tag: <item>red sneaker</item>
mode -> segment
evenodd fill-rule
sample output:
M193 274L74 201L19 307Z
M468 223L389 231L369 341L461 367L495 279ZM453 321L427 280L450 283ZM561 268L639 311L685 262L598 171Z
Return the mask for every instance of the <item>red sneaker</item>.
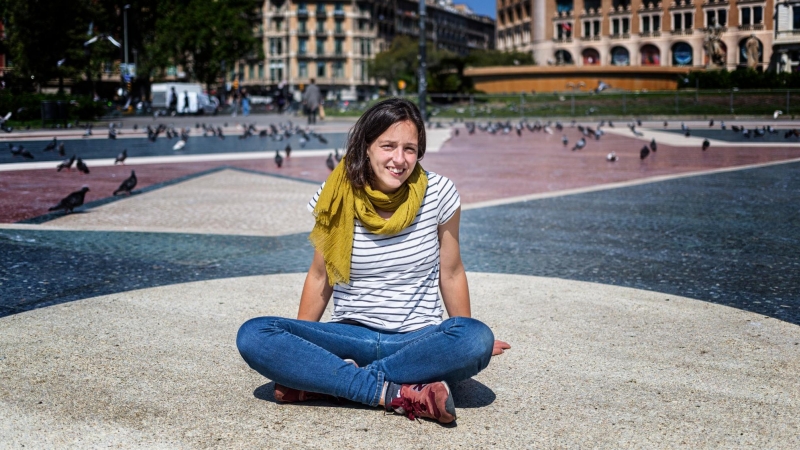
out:
M457 419L453 398L449 387L445 381L427 384L401 385L400 396L392 400L389 407L399 414L406 415L411 421L420 417L434 419L442 423L450 423Z

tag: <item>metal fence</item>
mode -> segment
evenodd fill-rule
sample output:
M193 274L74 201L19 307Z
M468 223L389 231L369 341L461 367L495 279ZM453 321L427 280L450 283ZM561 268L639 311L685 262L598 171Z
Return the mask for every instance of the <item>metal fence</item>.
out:
M428 95L428 109L430 118L441 117L486 118L611 116L650 117L675 115L705 117L744 116L771 116L779 109L785 119L800 114L800 90L734 90L689 90L646 92L604 92L600 94L568 91L552 93L495 95L433 94ZM338 104L335 110L331 104L326 109L334 109L334 114L351 114L363 111L373 102L352 102ZM408 100L417 101L417 96L407 96Z

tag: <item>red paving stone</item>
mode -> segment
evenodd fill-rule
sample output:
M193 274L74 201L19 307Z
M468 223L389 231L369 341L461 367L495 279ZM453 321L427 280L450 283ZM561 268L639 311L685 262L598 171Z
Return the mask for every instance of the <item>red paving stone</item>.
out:
M674 147L660 144L658 151L642 161L639 157L639 150L646 142L634 138L607 134L599 141L588 140L585 150L571 151L572 144L581 136L576 129L570 128L564 130L571 143L566 149L561 142L561 135L524 132L522 138L515 135L491 135L480 131L471 136L464 132L445 143L439 152L427 154L422 163L423 167L451 178L456 183L464 204L640 179L649 177L800 158L800 147L730 147L716 146L703 153L700 148ZM156 164L92 168L91 174L57 172L53 169L0 172L0 223L11 223L42 215L68 193L87 185L91 188L85 200L89 202L109 197L131 170L136 170L139 181L138 189L222 166L229 166L289 176L319 182L325 179L329 172L325 166L325 156L290 159L278 170L271 159L218 162ZM605 158L611 150L617 153L619 161L610 164Z

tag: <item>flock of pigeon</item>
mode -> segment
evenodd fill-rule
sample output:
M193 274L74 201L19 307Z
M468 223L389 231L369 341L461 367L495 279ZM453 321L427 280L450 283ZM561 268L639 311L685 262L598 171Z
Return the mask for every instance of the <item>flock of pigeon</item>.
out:
M492 134L509 134L514 132L521 137L524 130L552 134L563 131L565 127L560 121L552 121L542 122L538 120L532 123L524 119L516 123L509 121L490 122L483 124L472 122L465 122L466 131L471 135L478 130ZM587 144L587 139L599 140L604 134L603 127L614 128L614 123L610 120L603 120L595 127L582 125L573 120L569 127L576 128L582 135L571 148L572 152L584 149ZM730 130L735 133L741 133L744 138L758 138L770 134L776 134L780 132L771 125L749 128L743 126L731 125ZM644 145L639 152L641 161L656 152L658 147L656 142L653 138L648 145ZM627 124L634 136L641 137L645 135L636 128L642 126L641 120L636 119ZM791 129L784 132L784 139L800 139L800 129ZM605 157L608 162L617 162L619 158L616 153L612 151ZM686 137L691 137L691 129L682 121L681 128ZM702 152L708 150L710 146L710 140L704 139L701 145ZM561 142L566 149L570 142L566 134L562 134ZM725 122L721 121L720 126L722 131L727 129ZM709 127L713 127L716 123L712 118L709 122ZM669 122L664 120L664 129L668 128ZM455 128L455 137L460 133Z
M313 138L324 144L328 143L327 138L321 134L289 123L271 124L259 131L254 124L238 126L244 130L238 139L246 139L256 136L263 138L270 138L274 141L288 140L297 134L301 148ZM188 144L191 127L179 128L160 124L156 126L148 125L144 131L149 141L155 143L162 134L168 140L178 138L178 142L172 147L175 152L181 150ZM71 193L48 211L64 210L67 214L82 205L89 188L85 186L80 190ZM90 169L82 159L73 154L56 166L57 172L66 171L71 172L74 166L82 174L90 174ZM130 176L113 192L114 196L126 194L130 195L137 183L136 172L132 170ZM226 139L222 127L197 123L194 128L202 130L202 136ZM9 143L9 148L13 156L28 159L35 159L34 155L22 145L16 146ZM42 151L58 151L59 155L66 156L65 144L55 137ZM337 148L334 153L330 153L326 161L326 165L331 172L342 157ZM121 134L122 124L109 123L108 138L114 140ZM114 165L124 164L128 156L126 148L116 156ZM282 167L284 158L277 149L274 160L278 168ZM93 136L93 125L87 124L84 128L83 138ZM284 150L286 158L290 158L292 149L288 142ZM138 125L133 125L133 131L138 132ZM229 126L225 122L224 127Z

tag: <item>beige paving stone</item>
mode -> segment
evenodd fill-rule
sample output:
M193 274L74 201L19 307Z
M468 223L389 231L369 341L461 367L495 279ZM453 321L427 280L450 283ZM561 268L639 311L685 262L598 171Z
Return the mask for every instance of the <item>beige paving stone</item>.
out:
M580 282L524 276L469 273L474 313L514 348L494 359L486 371L454 388L459 417L456 427L446 428L430 422L416 423L366 407L327 404L275 405L271 395L272 385L245 365L234 346L238 325L257 315L295 315L304 273L206 281L121 293L44 308L0 318L0 448L30 448L530 448L798 448L800 423L800 344L800 327L732 308L654 292Z
M144 231L265 236L275 236L312 231L314 220L306 205L319 186L315 184L233 170L223 170L98 207L85 214L66 215L42 225L42 229L52 228L78 230Z

